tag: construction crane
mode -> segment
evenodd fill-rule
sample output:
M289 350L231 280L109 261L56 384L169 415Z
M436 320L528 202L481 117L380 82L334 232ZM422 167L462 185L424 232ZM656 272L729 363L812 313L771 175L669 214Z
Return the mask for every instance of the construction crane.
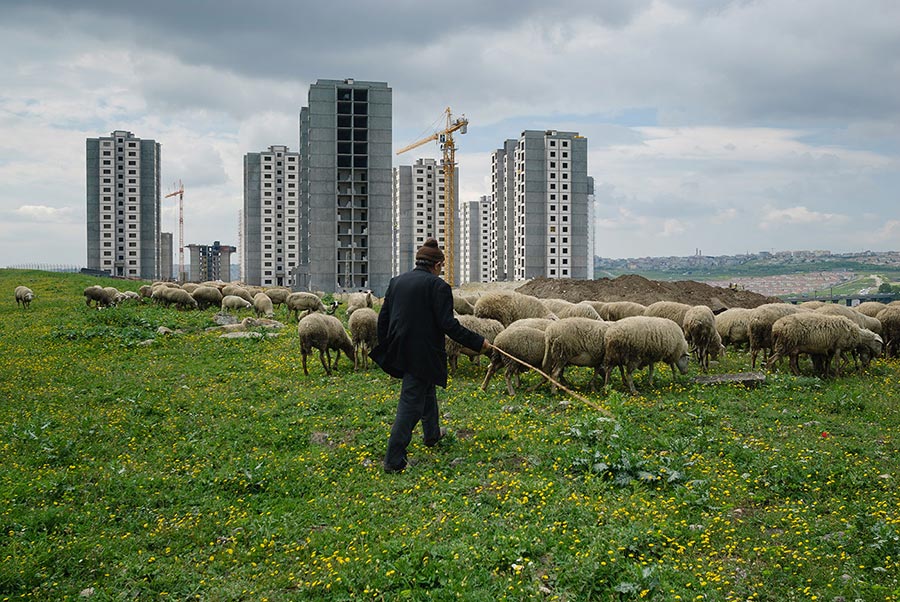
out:
M444 128L427 137L406 146L396 152L397 156L432 141L438 141L443 152L444 196L445 218L445 237L444 241L445 259L445 279L451 287L455 285L455 214L456 210L455 201L455 153L456 149L453 134L458 131L462 134L466 134L468 121L464 115L454 119L449 106L444 111L446 119L446 124Z
M183 217L183 197L184 189L181 179L177 183L177 189L163 197L168 198L178 195L179 207L179 272L178 277L179 281L184 282L186 275L184 269L184 256Z

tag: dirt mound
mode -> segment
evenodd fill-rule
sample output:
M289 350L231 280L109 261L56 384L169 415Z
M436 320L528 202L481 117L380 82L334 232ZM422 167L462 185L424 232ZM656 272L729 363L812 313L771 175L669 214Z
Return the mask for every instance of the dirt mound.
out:
M694 281L653 281L637 275L624 275L614 279L582 280L537 278L517 288L518 292L541 298L559 298L574 302L585 300L610 301L632 301L646 305L659 301L673 301L694 305L708 305L714 312L733 307L753 308L765 303L781 301L779 299L744 290L716 287Z

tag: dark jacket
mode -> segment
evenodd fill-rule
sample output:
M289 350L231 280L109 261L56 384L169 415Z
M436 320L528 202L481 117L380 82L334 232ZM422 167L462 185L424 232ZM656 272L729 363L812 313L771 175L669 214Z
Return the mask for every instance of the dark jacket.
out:
M482 336L462 326L454 316L451 287L445 281L424 268L419 267L395 277L390 281L378 320L378 344L369 355L389 375L400 378L407 373L432 384L445 387L447 382L447 358L445 348L445 335L470 349L480 350L484 340Z

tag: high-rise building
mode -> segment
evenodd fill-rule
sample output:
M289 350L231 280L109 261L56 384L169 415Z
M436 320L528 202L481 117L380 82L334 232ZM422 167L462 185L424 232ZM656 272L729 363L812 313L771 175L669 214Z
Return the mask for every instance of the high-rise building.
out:
M160 232L160 262L159 279L168 281L173 279L173 273L174 269L173 262L173 233L169 232Z
M594 280L595 274L594 270L595 254L596 250L595 246L596 242L596 202L594 190L594 178L589 176L587 179L588 191L588 252L587 273L586 278L590 280Z
M108 271L111 275L152 280L159 278L161 269L160 252L161 199L160 190L160 144L152 140L141 140L128 131L114 131L108 137L90 138L86 141L86 168L87 268Z
M190 252L190 262L189 271L191 282L202 282L212 280L231 281L230 256L237 250L235 246L221 245L219 241L214 241L213 245L200 245L194 244L188 245Z
M295 286L294 273L300 262L300 154L289 150L288 146L277 145L269 147L268 151L246 154L244 158L244 210L241 222L242 260L243 277L247 284L262 286ZM230 280L230 266L223 266L224 280Z
M491 195L480 196L478 201L464 202L460 208L459 231L459 243L458 247L460 267L458 271L460 284L471 282L491 282L490 268L491 230Z
M300 264L297 270L296 288L331 292L366 288L383 295L391 274L391 197L392 91L385 82L346 80L319 80L309 88L308 105L300 110L301 200Z
M490 233L489 242L491 246L489 252L490 281L512 280L515 269L513 240L514 236L515 175L515 155L517 140L507 139L502 148L492 152L492 190L490 210Z
M393 265L391 275L396 275L414 268L416 250L430 237L436 239L441 247L446 249L446 214L443 163L429 158L417 159L414 165L400 166L394 169L393 188L392 221L394 226L392 246ZM454 246L456 253L454 258L457 274L461 267L459 243ZM458 188L455 201L454 205L458 207ZM458 182L458 168L455 168L456 177ZM459 241L459 231L457 227L456 236Z

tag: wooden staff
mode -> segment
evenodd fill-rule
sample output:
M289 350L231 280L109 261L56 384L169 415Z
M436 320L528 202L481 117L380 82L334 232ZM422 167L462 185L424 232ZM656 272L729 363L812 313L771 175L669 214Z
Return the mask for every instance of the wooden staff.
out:
M492 345L491 348L506 357L538 373L571 396L591 407L613 420L617 421L616 417L607 409L591 401L585 397L573 391L555 380L539 368L535 367L497 347Z

